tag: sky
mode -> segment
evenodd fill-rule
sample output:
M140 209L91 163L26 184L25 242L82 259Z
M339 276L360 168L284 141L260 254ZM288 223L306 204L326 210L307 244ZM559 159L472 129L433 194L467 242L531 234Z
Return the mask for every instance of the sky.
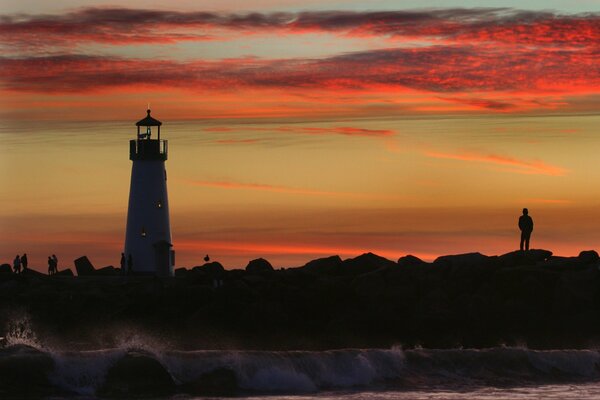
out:
M47 256L57 254L61 266L72 266L74 259L86 254L95 266L117 265L123 248L131 166L128 140L135 138L135 122L144 117L149 103L153 116L162 121L161 137L169 140L168 184L172 234L177 267L201 265L205 253L229 268L243 268L251 258L265 257L276 267L300 266L312 259L337 254L346 259L370 251L394 260L409 253L431 261L440 255L473 252L501 254L518 248L517 220L523 207L528 207L535 223L531 246L567 256L599 247L600 195L600 138L600 1L485 1L436 1L270 0L172 1L164 3L136 0L119 5L111 2L59 0L51 2L0 0L0 262L11 262L15 255L26 252L33 267L45 271Z

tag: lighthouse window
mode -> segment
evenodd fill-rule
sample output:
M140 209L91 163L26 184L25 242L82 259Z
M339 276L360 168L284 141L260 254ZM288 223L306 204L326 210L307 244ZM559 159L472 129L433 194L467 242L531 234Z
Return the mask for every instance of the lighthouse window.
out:
M162 208L163 206L162 201L160 200L157 201L157 206L158 208Z
M142 237L146 237L146 232L144 227L142 227L141 234Z

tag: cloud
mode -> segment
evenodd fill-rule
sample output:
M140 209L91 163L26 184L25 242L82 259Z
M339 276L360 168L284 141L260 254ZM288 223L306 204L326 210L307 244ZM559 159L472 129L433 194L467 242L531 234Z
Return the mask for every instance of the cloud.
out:
M429 151L424 154L429 157L435 158L456 160L470 162L489 164L509 168L503 170L520 174L530 174L556 176L564 176L568 172L563 168L547 164L541 161L528 161L506 156L491 154L480 154L472 152L454 153L446 153Z
M249 58L212 61L198 60L186 62L167 60L148 60L113 57L70 55L40 57L0 58L0 68L3 72L0 82L3 88L21 92L73 93L131 87L140 88L177 88L194 91L217 90L223 92L245 88L289 90L315 89L334 93L338 96L346 91L397 92L420 91L441 93L488 92L550 93L561 94L596 93L600 87L600 50L578 49L512 49L484 49L467 46L432 46L419 48L388 49L358 52L319 59L283 59L279 60ZM484 102L480 107L504 109L506 105Z
M461 42L490 42L514 44L596 46L600 41L600 15L595 13L577 14L563 14L546 11L526 11L503 8L444 9L399 10L395 11L332 11L257 13L238 14L196 11L184 12L165 10L114 8L86 8L60 15L7 15L0 18L0 43L30 47L67 46L82 42L95 42L113 44L140 43L170 43L193 40L209 40L226 37L241 32L271 34L275 32L293 34L326 32L354 36L382 36L400 39L422 39Z
M382 129L370 129L364 128L343 126L341 127L304 127L288 126L266 127L253 127L241 126L235 129L239 130L237 131L266 132L297 133L311 135L328 135L332 134L336 135L374 137L383 137L392 136L396 133L394 130ZM203 130L207 132L230 132L234 130L233 128L227 127L208 127ZM249 141L254 139L245 139ZM239 140L233 140L236 142Z

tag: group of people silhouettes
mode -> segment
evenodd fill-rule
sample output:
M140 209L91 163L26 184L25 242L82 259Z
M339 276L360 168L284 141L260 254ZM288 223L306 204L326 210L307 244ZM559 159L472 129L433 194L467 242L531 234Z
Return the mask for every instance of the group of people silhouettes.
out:
M18 274L25 271L28 267L28 262L27 255L25 252L22 256L16 255L15 259L13 261L13 269L14 273Z
M48 275L53 275L57 273L58 271L58 260L55 254L52 254L54 255L48 257Z

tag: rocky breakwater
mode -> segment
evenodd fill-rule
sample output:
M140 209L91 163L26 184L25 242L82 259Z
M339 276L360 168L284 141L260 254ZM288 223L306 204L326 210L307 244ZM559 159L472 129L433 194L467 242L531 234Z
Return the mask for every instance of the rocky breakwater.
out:
M252 260L245 269L226 270L217 261L189 269L177 269L175 278L165 279L121 276L118 269L103 270L84 277L58 276L0 274L0 329L8 330L18 314L26 314L38 336L85 346L108 346L136 331L167 339L181 348L312 349L350 347L388 347L393 345L433 347L488 347L502 344L549 348L587 347L600 339L600 284L599 257L595 251L586 251L575 257L557 257L545 249L491 256L474 253L443 256L430 263L413 256L402 257L397 262L369 253L345 261L336 256L314 260L301 267L276 269L265 259Z

